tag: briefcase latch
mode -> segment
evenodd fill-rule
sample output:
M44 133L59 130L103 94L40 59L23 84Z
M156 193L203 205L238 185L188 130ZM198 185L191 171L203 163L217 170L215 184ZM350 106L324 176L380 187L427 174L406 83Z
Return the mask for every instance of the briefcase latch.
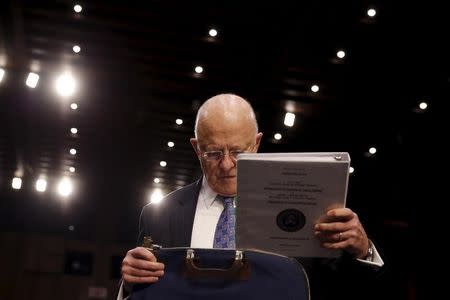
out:
M244 259L244 255L243 251L239 250L235 250L235 256L234 260L232 264L229 268L203 268L196 265L200 260L201 258L195 257L195 253L194 249L188 249L186 253L185 275L189 278L215 278L233 280L248 280L250 275L250 263Z

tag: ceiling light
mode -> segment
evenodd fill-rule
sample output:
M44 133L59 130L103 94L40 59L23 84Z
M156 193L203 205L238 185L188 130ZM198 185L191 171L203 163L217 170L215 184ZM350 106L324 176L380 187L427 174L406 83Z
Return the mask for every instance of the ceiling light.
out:
M75 171L75 168L73 167L69 167L69 171L72 173L76 172Z
M82 6L77 4L73 7L73 8L76 13L80 13L82 10Z
M288 112L285 115L284 121L284 125L289 126L287 127L292 127L294 124L295 118L295 114Z
M349 168L349 172L351 175L354 171L354 168L352 167Z
M372 147L369 149L369 153L371 154L375 154L377 151L378 150L374 147Z
M376 10L374 9L368 9L367 11L367 15L370 17L374 17L376 14Z
M1 82L4 76L5 72L5 70L1 68L0 69L0 82Z
M165 167L167 166L167 162L165 161L160 161L160 166Z
M77 128L71 128L70 130L72 134L77 134L78 131Z
M203 71L203 67L199 66L197 66L195 67L195 71L197 74L201 74Z
M70 106L72 110L76 110L78 107L78 105L76 103L72 103Z
M26 85L31 88L35 88L37 85L39 79L39 75L35 73L31 72L30 72L28 76L26 81Z
M154 180L154 183L159 183L160 181L160 179L158 178L154 178L153 182Z
M70 96L75 92L76 84L75 80L71 74L69 73L64 73L57 78L55 83L56 89L59 94L64 97Z
M209 35L212 37L216 37L218 33L216 29L213 28L209 30Z
M342 59L343 58L344 58L346 54L345 51L341 50L339 50L336 55L337 55L337 57Z
M428 106L429 105L425 102L421 102L419 105L419 107L421 110L425 110Z
M47 181L44 179L38 179L36 182L36 183L35 187L38 192L45 192L46 190L47 185Z
M170 141L167 143L168 147L172 147L170 148L174 147L174 142Z
M64 197L69 196L72 192L73 191L73 187L72 183L69 178L63 178L58 185L58 193L62 196Z
M22 183L22 179L18 177L14 177L12 181L12 188L17 190L21 189Z
M312 85L311 87L311 91L315 93L319 91L319 86L317 85Z
M73 48L73 52L78 53L82 50L81 49L80 46L76 45L74 45Z
M281 140L282 136L280 133L276 133L274 136L275 140Z
M183 120L181 119L176 119L176 121L175 121L177 125L179 125L183 124Z
M163 194L161 189L157 188L155 188L151 194L150 199L150 203L155 204L160 203L163 197Z
M70 152L71 155L75 155L77 153L76 149L72 148L71 148L69 152Z

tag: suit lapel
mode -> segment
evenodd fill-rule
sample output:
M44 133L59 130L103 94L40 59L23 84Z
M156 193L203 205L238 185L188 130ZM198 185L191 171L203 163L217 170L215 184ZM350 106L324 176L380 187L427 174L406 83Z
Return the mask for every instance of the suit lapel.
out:
M179 212L178 217L175 221L176 226L174 232L177 237L175 243L179 245L179 246L190 247L192 231L198 197L202 182L202 179L200 179L188 190L186 190L186 194L182 197L178 198L178 208L177 212Z

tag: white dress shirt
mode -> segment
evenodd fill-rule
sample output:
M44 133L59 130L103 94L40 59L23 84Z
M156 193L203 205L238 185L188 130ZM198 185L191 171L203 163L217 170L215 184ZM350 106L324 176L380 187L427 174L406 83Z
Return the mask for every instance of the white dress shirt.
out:
M213 248L215 229L221 214L224 208L222 201L216 200L217 193L212 190L207 182L205 177L203 175L202 184L199 194L196 209L191 238L191 248ZM375 246L373 246L373 257L371 261L360 259L358 261L372 265L376 267L381 267L384 263Z
M196 248L213 248L215 229L224 207L223 202L216 199L217 194L210 188L204 176L203 175L202 184L198 197L191 238L191 247Z

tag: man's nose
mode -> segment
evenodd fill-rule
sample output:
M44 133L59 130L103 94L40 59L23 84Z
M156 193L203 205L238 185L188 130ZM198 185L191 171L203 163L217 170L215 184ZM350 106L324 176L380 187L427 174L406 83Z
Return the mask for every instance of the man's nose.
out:
M235 166L235 161L231 158L229 154L227 155L223 155L223 156L220 162L220 167L225 170L229 170Z

